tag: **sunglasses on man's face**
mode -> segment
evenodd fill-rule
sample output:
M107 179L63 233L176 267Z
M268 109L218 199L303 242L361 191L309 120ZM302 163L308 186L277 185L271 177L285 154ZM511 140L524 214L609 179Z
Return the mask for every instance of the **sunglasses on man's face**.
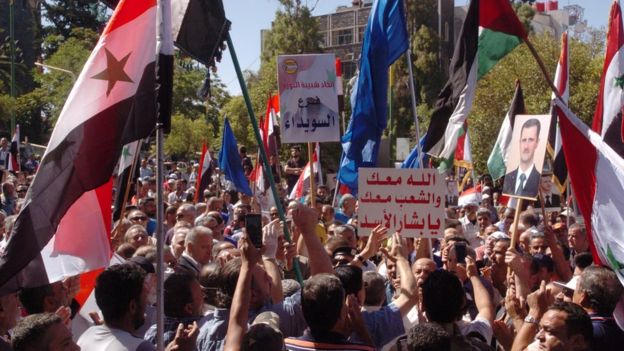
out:
M137 216L135 217L131 217L130 220L133 221L146 221L147 219L147 217L141 216Z

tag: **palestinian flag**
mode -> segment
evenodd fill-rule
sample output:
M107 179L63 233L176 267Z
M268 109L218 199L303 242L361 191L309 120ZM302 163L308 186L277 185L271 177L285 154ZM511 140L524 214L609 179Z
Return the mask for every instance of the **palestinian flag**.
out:
M207 189L211 182L212 178L212 174L214 170L212 166L213 160L211 156L210 151L205 143L204 144L202 150L202 155L200 160L197 179L196 183L195 202L199 202L199 199L203 199L203 193L205 189Z
M110 227L111 186L110 179L124 145L150 135L156 123L156 48L157 8L155 0L134 1L122 0L117 7L76 82L62 110L23 207L17 219L5 252L0 258L0 285L16 282L20 286L36 286L106 266L110 259L109 233ZM166 40L170 38L165 24L159 45L162 55L174 46ZM169 9L164 8L162 22L169 23ZM168 106L168 101L160 101L160 106ZM168 86L161 86L161 90L167 90Z
M424 151L434 156L445 159L450 159L456 148L457 140L464 122L467 118L472 106L478 80L488 72L506 55L528 37L524 28L518 19L508 0L472 0L470 5L456 45L449 70L450 76L448 81L440 93L433 112L424 147Z
M620 156L624 156L624 144L622 134L623 130L622 109L624 101L624 52L624 29L622 19L622 12L618 1L613 1L611 8L607 36L606 51L600 90L592 126L593 130L604 138L605 142L611 146Z
M564 194L567 180L568 173L561 143L561 134L557 116L556 117L554 106L552 106L552 115L549 139L548 150L553 161L553 182L558 187L561 194ZM554 82L559 93L564 102L568 105L569 97L569 84L568 80L569 76L568 35L564 32L561 39L561 51L556 70ZM553 93L551 99L556 99L556 95Z
M17 124L14 132L10 146L10 151L8 161L7 170L9 171L16 172L20 171L20 159L19 155L20 137L20 133L19 124Z
M506 171L508 152L512 139L513 126L514 124L516 114L525 114L525 108L523 94L520 82L516 81L516 89L509 110L504 119L495 144L489 157L487 163L488 171L494 180L501 178L505 175Z
M124 203L128 202L136 192L136 188L135 183L140 174L139 171L139 167L136 167L140 151L141 143L138 139L124 146L117 166L117 186L115 203L112 217L115 222L122 217L122 210L124 207Z
M439 172L443 173L451 169L452 166L461 167L468 169L472 169L472 160L470 139L468 129L467 121L465 121L463 126L459 131L456 148L450 159L442 159L438 168Z

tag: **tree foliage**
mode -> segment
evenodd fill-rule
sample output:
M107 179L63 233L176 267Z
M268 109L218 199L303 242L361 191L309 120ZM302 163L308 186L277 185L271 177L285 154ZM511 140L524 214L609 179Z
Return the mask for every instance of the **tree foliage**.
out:
M65 38L69 38L75 28L83 28L98 32L102 29L107 20L106 15L106 6L97 0L64 1L60 0L46 0L41 2L43 10L44 22L50 23L43 28L48 35L59 35Z

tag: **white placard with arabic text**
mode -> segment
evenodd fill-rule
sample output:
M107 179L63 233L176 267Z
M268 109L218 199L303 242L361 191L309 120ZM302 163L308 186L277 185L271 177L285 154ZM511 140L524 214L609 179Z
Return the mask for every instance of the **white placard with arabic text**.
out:
M446 180L434 169L403 169L381 168L360 168L358 177L359 183L358 233L362 236L368 236L374 227L381 224L389 228L390 233L399 232L405 237L443 238L444 228L444 195L446 191Z
M335 54L309 54L305 55L278 55L278 80L280 99L280 123L281 139L283 143L324 142L339 141L340 135L336 81Z

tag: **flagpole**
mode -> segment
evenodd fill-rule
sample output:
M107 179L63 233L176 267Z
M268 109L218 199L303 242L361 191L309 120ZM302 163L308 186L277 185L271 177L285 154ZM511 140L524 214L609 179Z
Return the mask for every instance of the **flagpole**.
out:
M411 45L406 52L407 54L408 67L409 77L409 85L411 96L411 102L413 113L415 125L415 134L418 153L417 157L418 169L423 168L422 161L422 150L420 142L419 122L418 117L416 97L415 87L413 79L413 67L411 55Z
M156 311L157 317L156 321L157 329L157 351L164 351L165 348L164 341L164 246L165 236L163 224L164 216L164 198L163 194L164 164L164 149L163 151L165 122L170 121L171 115L170 105L161 105L160 97L166 92L162 90L163 86L157 83L156 96L156 139L157 161L156 177L157 187L157 197L156 201L157 207L156 221L157 255L157 265L156 269L157 281L157 296ZM170 0L157 0L157 29L156 38L157 46L155 54L156 60L155 76L158 82L159 75L159 66L167 64L167 59L161 53L170 51L171 59L173 61L173 40L171 36L171 5Z
M314 162L312 148L312 143L308 141L308 153L310 176L310 194L311 206L312 208L316 208L316 196L315 183Z
M545 79L549 85L551 89L557 98L562 101L566 105L568 105L564 101L549 74L541 58L532 44L527 38L523 39L537 63Z
M275 199L280 199L272 172L270 171L270 167L267 155L264 149L262 139L260 133L258 124L242 72L233 44L229 31L226 38L226 39L238 79L248 112L254 131L254 135L259 147L264 170L268 177L272 193ZM284 210L281 201L276 201L276 206L280 215L280 219L284 225L283 228L285 238L288 242L292 242L288 226L286 224L286 220ZM297 279L300 284L303 285L303 280L297 259L293 261Z

